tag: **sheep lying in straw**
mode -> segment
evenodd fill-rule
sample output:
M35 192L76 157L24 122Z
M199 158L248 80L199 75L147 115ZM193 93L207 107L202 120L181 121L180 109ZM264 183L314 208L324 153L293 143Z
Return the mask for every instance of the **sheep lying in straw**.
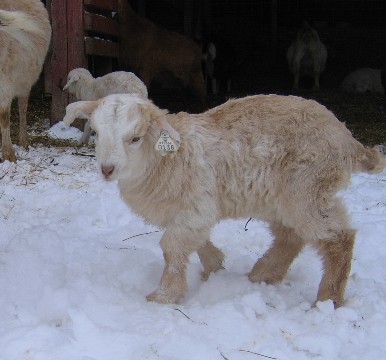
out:
M342 201L336 195L337 191L348 185L352 171L362 171L373 173L382 171L386 165L385 157L376 149L367 149L354 139L348 129L326 108L314 101L291 96L259 95L229 101L204 113L194 115L186 113L171 114L155 106L151 101L132 95L111 95L98 101L72 103L67 107L66 117L69 121L80 115L91 119L91 126L97 132L96 153L101 173L107 181L117 180L121 196L130 208L150 223L165 229L160 243L166 263L159 288L147 296L148 300L164 303L172 303L181 299L187 291L186 270L189 254L197 252L204 268L203 278L222 268L223 253L210 242L211 229L222 219L255 217L268 222L275 237L272 247L257 262L249 274L251 282L275 283L283 279L292 262L307 243L313 245L323 259L324 271L316 300L332 299L337 306L342 305L346 283L349 275L355 232L351 227Z
M51 37L51 29L47 12L44 6L40 0L1 0L0 5L0 122L2 137L2 160L17 161L12 144L10 134L10 120L11 104L14 97L18 97L20 124L19 139L22 146L27 147L29 143L27 131L27 121L26 117L29 94L32 87L40 75Z
M298 90L300 77L305 76L310 76L314 78L313 90L318 90L320 87L319 80L320 74L324 71L327 59L327 47L322 43L316 30L310 26L306 21L298 31L297 36L288 49L286 55L288 64L290 71L294 76L293 87L294 90Z
M148 98L148 92L144 83L134 74L130 72L119 71L110 73L101 77L94 78L87 69L77 68L70 71L67 78L67 82L63 89L63 90L75 95L78 100L97 100L111 94L126 93L130 94L135 93ZM79 141L78 145L87 145L91 134L89 122L88 120L84 126L84 133Z
M382 74L383 70L378 69L366 68L362 68L356 70L345 77L341 85L341 89L346 92L351 93L366 93L385 94L384 86L382 83Z

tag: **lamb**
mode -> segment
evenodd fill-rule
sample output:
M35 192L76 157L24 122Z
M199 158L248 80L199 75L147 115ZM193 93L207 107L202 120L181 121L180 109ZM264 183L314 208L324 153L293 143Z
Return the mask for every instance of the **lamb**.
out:
M297 37L288 48L286 56L290 72L294 75L293 90L299 90L299 80L301 76L312 76L314 80L313 90L319 90L320 86L319 81L320 75L325 69L327 58L327 47L322 43L316 30L310 26L306 21L299 30L297 34Z
M134 74L130 72L120 71L113 72L98 78L94 78L88 70L83 68L77 68L70 71L67 78L67 82L63 89L63 90L75 95L78 100L96 100L111 94L126 93L135 93L148 98L148 92L146 87L142 81ZM89 121L87 121L84 126L84 131L82 136L78 143L79 146L88 144L91 133Z
M206 89L201 64L201 49L194 41L178 33L161 28L144 18L137 15L130 6L127 0L119 0L120 30L120 43L119 62L121 68L134 70L149 89L154 79L164 79L171 75L174 78L184 87L188 87L195 93L202 104L206 102Z
M364 93L385 94L385 89L382 83L382 74L383 70L379 69L365 68L360 68L347 75L344 79L341 85L341 89L346 92L351 93Z
M0 124L2 136L2 159L15 162L16 158L10 135L10 126L11 104L14 97L18 98L19 115L20 119L19 141L22 146L28 147L29 143L27 131L27 121L26 116L29 96L31 88L39 77L49 46L51 35L51 28L47 11L40 0L1 0L0 21Z
M344 292L350 271L355 232L350 226L347 214L341 199L337 197L337 191L348 185L352 172L364 171L371 173L381 172L386 166L386 157L376 148L365 148L333 114L315 101L292 96L258 95L233 100L200 114L177 113L172 114L155 106L150 100L131 95L111 95L100 100L72 103L67 108L65 117L69 121L79 115L91 119L91 126L97 132L96 155L101 174L106 181L117 181L121 197L131 209L146 221L165 230L160 242L164 254L165 264L159 287L146 298L159 303L173 303L179 301L187 291L186 270L189 255L196 251L203 266L203 279L207 279L210 273L221 269L224 255L210 240L211 229L222 219L254 217L268 222L275 237L273 244L266 254L257 261L248 276L252 282L276 283L283 279L292 262L307 243L313 245L322 257L324 269L316 301L332 300L337 307L344 303Z

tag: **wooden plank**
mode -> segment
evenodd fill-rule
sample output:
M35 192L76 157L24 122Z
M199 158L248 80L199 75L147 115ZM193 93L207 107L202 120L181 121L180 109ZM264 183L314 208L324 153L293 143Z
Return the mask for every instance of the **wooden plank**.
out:
M67 25L68 41L67 45L68 57L68 62L67 66L69 71L75 68L82 67L87 67L87 59L86 55L84 51L84 45L83 41L84 37L83 22L83 0L71 0L67 2Z
M271 61L273 65L275 65L277 60L277 48L278 28L278 0L271 0Z
M91 13L84 13L84 31L91 31L103 34L111 35L119 38L119 25L117 21L110 19L106 17Z
M97 8L105 10L118 11L118 0L84 0L84 5L89 5L94 7Z
M184 34L189 37L192 37L193 31L193 17L194 5L192 0L185 0L184 3Z
M114 42L97 38L85 38L85 50L86 54L91 55L96 55L108 57L113 57L117 58L119 54L119 44Z
M52 28L52 56L51 60L52 72L52 89L51 87L52 94L51 117L50 122L52 126L63 118L65 112L65 108L68 103L68 97L67 93L63 92L62 89L65 84L67 75L67 42L68 38L67 31L67 17L62 15L67 13L67 1L52 1L51 4Z
M47 54L47 55L45 59L43 70L44 82L44 94L49 95L53 94L52 93L52 65L51 61L52 55L52 48L51 43ZM46 1L46 8L49 16L50 22L52 18L51 15L51 0L47 0L49 1Z

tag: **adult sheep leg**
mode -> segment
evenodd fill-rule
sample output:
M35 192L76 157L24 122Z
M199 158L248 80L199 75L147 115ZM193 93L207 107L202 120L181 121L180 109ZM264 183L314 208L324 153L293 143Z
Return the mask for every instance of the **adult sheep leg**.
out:
M29 95L22 97L18 97L19 119L19 137L20 145L24 147L24 148L28 148L29 144L29 139L27 131L27 111Z
M10 107L0 107L0 122L2 138L2 159L3 161L8 160L14 162L16 162L16 158L15 154L11 140L10 131Z
M313 68L313 75L314 79L313 90L315 91L319 90L320 86L319 80L320 78L320 71L321 67L320 60L320 56L319 52L315 52L312 54Z
M282 280L286 274L291 264L295 258L304 247L304 240L298 236L293 229L284 226L278 223L271 226L271 229L275 237L273 244L269 250L265 253L263 257L258 260L251 271L248 276L250 281L255 282L265 282L270 284L278 282Z
M174 303L181 299L187 291L186 268L188 262L189 256L192 252L197 251L201 246L205 245L206 239L209 239L210 230L194 231L185 231L182 229L166 229L166 230L160 242L165 261L165 265L159 286L155 291L147 296L147 300L162 303Z

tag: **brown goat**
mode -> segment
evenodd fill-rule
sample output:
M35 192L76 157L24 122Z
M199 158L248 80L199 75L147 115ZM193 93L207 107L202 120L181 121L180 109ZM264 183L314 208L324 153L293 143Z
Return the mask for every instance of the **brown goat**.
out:
M32 86L37 80L41 72L43 63L48 50L51 34L51 28L47 11L40 0L0 0L0 7L0 121L2 140L2 160L17 161L12 144L10 134L10 120L11 104L14 97L18 98L20 125L19 139L22 146L27 147L29 143L27 131L27 121L26 117L29 94Z
M120 32L120 53L119 57L120 67L135 72L145 84L149 88L154 79L165 74L170 74L181 82L182 86L191 88L198 97L203 104L206 97L206 89L202 71L201 60L202 56L200 47L192 40L178 33L158 27L148 20L137 15L130 6L127 0L119 0Z
M292 262L306 244L312 244L322 257L324 270L317 297L318 301L332 299L337 306L343 305L344 291L350 270L355 232L350 226L344 205L337 195L338 191L347 186L353 171L380 172L386 167L385 156L376 149L368 149L352 137L350 131L326 108L314 101L291 96L259 95L229 101L204 113L195 115L185 113L171 114L155 106L150 100L131 95L118 94L96 101L72 103L68 106L65 121L81 116L91 119L91 125L97 134L96 153L101 173L107 181L117 180L121 196L128 206L148 222L165 229L161 243L166 263L159 287L147 299L161 303L171 303L180 300L187 290L186 270L189 254L197 251L204 268L203 279L222 267L223 253L210 242L211 229L222 219L254 217L268 222L275 237L273 244L266 254L259 259L249 274L251 282L275 283L283 279Z

